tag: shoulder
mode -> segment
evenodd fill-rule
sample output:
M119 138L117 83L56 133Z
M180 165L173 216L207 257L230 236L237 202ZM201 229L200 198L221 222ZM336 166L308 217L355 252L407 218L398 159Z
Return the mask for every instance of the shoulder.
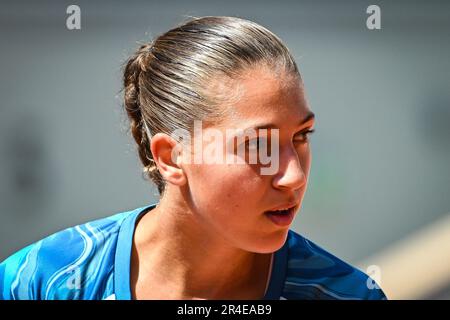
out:
M288 251L287 272L282 297L286 299L376 299L387 299L383 292L366 274L326 251L311 241L291 230L290 229L288 237Z
M109 217L93 221L60 231L22 249L12 255L0 264L0 299L102 299L104 294L111 293L113 285L113 274L115 247L117 243L117 238L122 221L134 211L129 211L113 215Z

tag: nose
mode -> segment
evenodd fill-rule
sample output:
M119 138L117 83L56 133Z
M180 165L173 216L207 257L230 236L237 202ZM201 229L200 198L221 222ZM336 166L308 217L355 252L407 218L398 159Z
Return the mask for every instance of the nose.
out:
M307 168L303 168L297 152L290 148L280 155L280 168L278 173L274 176L273 181L273 186L278 189L282 189L297 190L305 186L307 182L307 177L304 171Z

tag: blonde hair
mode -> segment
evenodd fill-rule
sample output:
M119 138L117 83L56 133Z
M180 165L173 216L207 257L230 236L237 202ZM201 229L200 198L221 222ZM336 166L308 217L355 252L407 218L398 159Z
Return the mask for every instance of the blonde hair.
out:
M141 46L126 62L123 79L124 93L124 106L130 121L131 132L137 144L140 159L148 176L156 185L161 195L165 189L165 183L155 164L150 148L151 134L162 133L170 134L177 129L184 129L191 132L194 120L202 120L220 117L223 111L220 106L226 96L212 89L219 79L236 79L243 70L262 64L271 68L275 72L283 71L287 74L301 79L296 63L289 51L278 37L257 23L234 17L209 16L200 18L193 18L159 36L152 41Z

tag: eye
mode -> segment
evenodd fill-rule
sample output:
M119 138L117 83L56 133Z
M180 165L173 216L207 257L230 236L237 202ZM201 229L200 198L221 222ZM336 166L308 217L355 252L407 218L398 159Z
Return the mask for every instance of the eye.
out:
M295 135L294 138L294 142L299 143L304 143L309 142L310 136L311 134L315 132L315 130L313 129L309 129Z

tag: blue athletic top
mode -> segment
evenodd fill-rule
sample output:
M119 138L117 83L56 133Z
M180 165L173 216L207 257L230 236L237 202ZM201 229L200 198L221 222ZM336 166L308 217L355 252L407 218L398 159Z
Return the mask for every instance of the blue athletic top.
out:
M127 300L131 299L130 280L130 265L132 244L136 221L144 214L157 206L153 204L73 227L56 233L24 248L12 255L0 264L0 299L96 299L116 299ZM270 276L264 299L387 299L384 294L366 274L344 262L293 231L289 230L287 240L283 246L273 254Z

